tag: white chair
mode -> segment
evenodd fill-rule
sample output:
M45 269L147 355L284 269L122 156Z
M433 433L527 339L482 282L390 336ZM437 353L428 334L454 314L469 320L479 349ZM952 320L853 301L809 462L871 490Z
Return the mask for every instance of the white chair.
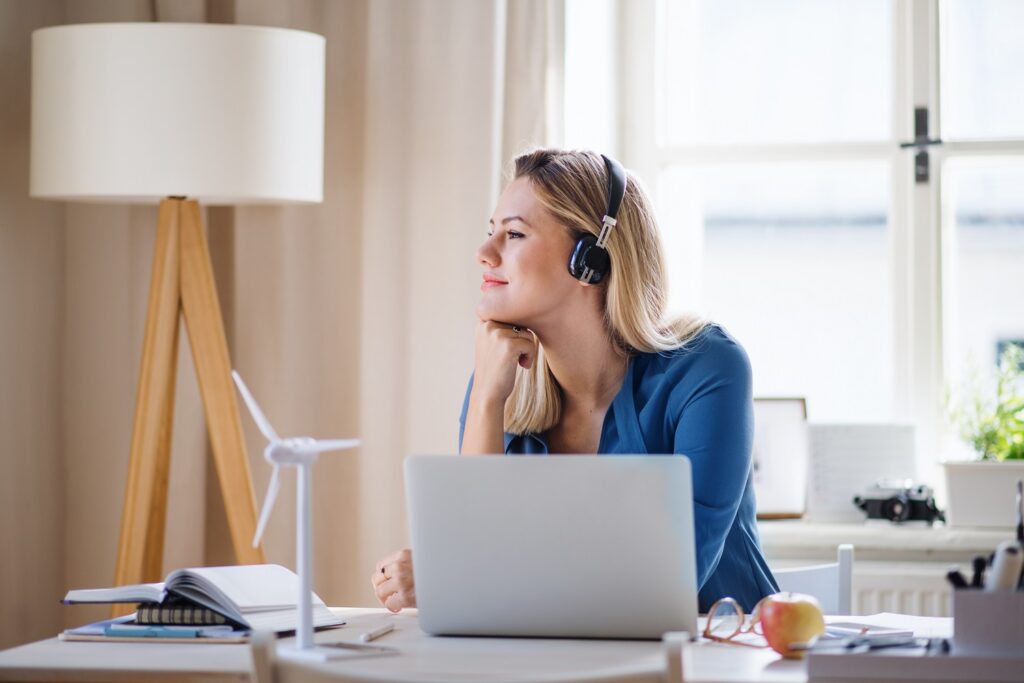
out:
M850 615L852 606L852 576L854 553L854 545L845 544L838 546L837 563L787 569L772 570L781 590L808 594L817 598L825 614L836 615Z

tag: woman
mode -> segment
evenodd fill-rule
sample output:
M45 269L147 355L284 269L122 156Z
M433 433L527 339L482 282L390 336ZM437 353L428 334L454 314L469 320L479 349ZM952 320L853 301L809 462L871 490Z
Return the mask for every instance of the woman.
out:
M615 164L591 152L536 150L516 158L514 179L501 194L485 241L475 256L484 270L475 341L475 367L460 416L460 453L464 454L644 454L686 454L692 466L700 610L705 612L720 596L734 596L746 610L778 588L760 550L750 463L753 425L750 365L743 348L719 326L694 318L665 320L666 278L661 244L651 204L635 178L629 175L617 220L605 243L610 263L605 277L585 283L566 270L579 238L599 233L612 189L609 177ZM379 562L372 577L376 596L391 612L416 605L411 552L405 549Z

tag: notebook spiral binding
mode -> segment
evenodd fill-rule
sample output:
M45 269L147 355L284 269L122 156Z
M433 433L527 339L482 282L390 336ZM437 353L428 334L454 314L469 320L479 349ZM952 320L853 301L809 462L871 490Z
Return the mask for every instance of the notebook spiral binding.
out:
M225 617L225 616L205 607L186 603L163 604L159 603L142 603L138 605L136 616L136 623L147 625L189 625L193 626L206 625L224 625L233 623Z

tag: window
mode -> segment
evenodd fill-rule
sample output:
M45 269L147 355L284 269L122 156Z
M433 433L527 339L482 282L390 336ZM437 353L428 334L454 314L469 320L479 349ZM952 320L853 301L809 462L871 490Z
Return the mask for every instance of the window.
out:
M1002 349L1007 343L1019 343L1024 337L1024 183L1024 157L982 158L970 156L949 158L944 172L945 196L950 224L946 242L948 257L944 313L946 377L951 384L959 384L969 371L994 367Z
M757 396L805 396L812 421L912 421L918 426L919 464L932 465L943 450L944 391L963 374L968 357L991 366L1000 345L1024 339L1024 276L1024 96L1024 43L1017 34L1024 23L1024 4L1013 0L652 0L583 11L586 0L568 0L566 19L566 145L608 146L647 181L659 210L671 274L671 306L704 313L731 330L751 354ZM573 92L568 86L587 70L586 52L596 44L612 46L622 67L605 73L604 93L614 93L613 106L594 108L579 103L594 87Z
M764 144L885 140L890 134L891 12L889 0L773 0L669 0L657 2L656 68L657 80L655 96L660 112L656 126L663 146L690 144Z
M1024 26L1024 4L1016 0L951 0L943 5L943 28L942 93L943 131L946 138L959 140L1024 139L1024 43L1021 39L1021 31Z
M1024 341L1024 299L1019 295L1024 287L1024 70L1024 46L1019 37L1019 27L1024 24L1024 4L1013 0L950 0L942 5L940 90L942 119L941 180L940 188L943 266L941 299L943 352L942 367L945 388L957 391L974 377L982 387L991 386L991 374L1005 345ZM942 449L946 454L967 451L950 429Z
M755 371L755 393L759 396L806 396L811 417L819 421L852 420L875 421L888 419L892 412L892 314L888 235L888 168L886 162L857 160L666 165L659 178L658 197L673 199L661 203L668 264L672 277L671 305L678 309L696 309L723 325L746 347Z

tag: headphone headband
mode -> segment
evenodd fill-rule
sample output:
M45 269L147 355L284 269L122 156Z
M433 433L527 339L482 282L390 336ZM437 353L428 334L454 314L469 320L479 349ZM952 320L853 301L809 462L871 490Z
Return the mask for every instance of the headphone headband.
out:
M601 154L606 166L608 176L607 187L607 191L608 203L605 215L613 220L615 220L626 190L626 173L622 166L615 160L603 154Z

